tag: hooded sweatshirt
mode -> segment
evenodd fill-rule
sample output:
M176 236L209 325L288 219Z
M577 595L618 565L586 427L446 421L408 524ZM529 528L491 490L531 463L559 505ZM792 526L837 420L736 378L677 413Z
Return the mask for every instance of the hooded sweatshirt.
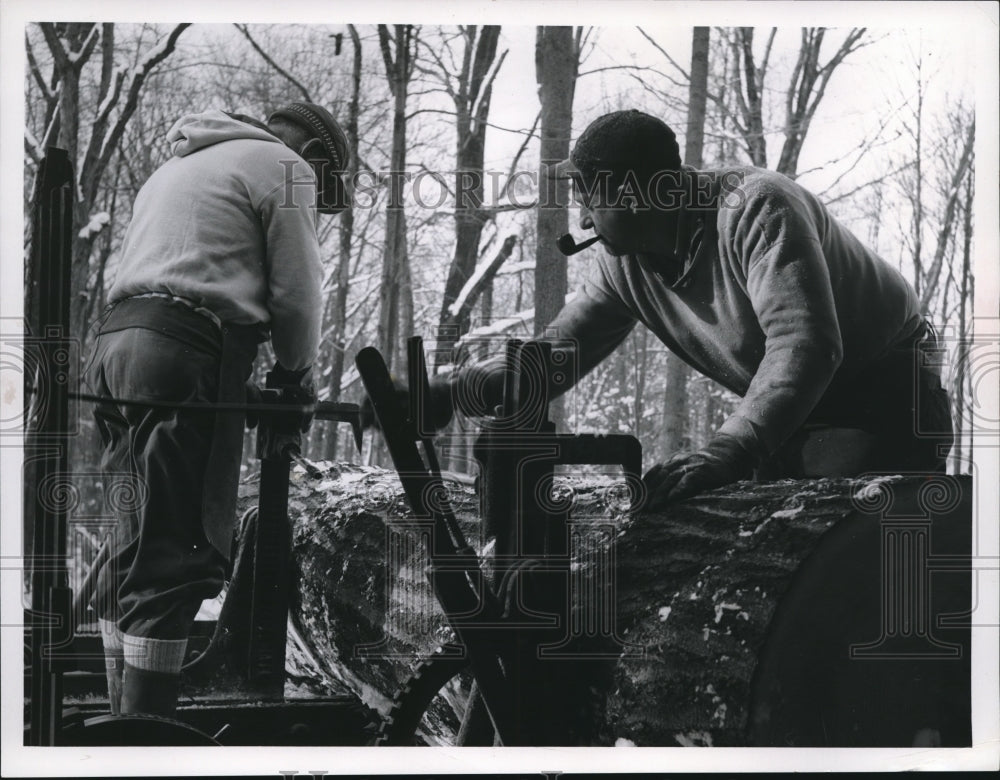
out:
M111 303L143 293L164 293L182 297L214 313L220 320L245 325L259 324L269 328L276 358L289 370L303 369L314 362L320 340L322 271L316 228L316 178L310 165L268 131L237 120L217 109L180 118L166 134L174 155L153 174L137 194L116 280L108 296Z

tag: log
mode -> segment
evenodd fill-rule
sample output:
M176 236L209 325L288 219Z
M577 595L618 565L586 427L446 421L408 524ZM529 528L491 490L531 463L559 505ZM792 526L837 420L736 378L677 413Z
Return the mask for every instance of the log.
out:
M576 697L568 709L582 714L576 744L661 746L692 745L740 746L779 727L769 714L769 681L755 678L764 650L779 658L767 642L778 605L832 527L864 510L868 496L923 484L913 477L740 483L683 502L662 513L628 514L613 481L600 476L561 479L556 488L573 501L573 608L579 621L566 629L595 657L553 663L554 674L566 675L566 695ZM322 463L318 477L293 468L290 501L297 588L294 624L328 684L345 686L383 715L420 657L453 640L425 578L426 559L420 528L415 529L396 474L372 467ZM478 502L470 484L447 482L453 508L467 538L482 551L491 541L479 537ZM862 524L876 535L866 543L878 563L877 510ZM247 505L256 500L254 481L241 485L241 500ZM431 728L451 729L443 720Z

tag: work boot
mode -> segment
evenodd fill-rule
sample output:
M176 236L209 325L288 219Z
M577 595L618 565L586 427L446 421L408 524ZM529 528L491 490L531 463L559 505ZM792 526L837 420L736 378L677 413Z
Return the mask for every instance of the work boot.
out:
M151 715L170 718L174 717L178 695L180 679L180 673L172 673L149 671L125 663L124 667L121 702L121 715Z
M99 625L105 657L106 673L110 711L112 715L121 715L122 679L124 664L124 653L121 633L114 621L99 619Z

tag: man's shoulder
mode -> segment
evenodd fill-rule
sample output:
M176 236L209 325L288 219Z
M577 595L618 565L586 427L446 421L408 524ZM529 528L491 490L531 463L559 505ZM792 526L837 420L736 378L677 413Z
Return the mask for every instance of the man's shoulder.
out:
M291 181L316 183L316 176L311 166L296 153L284 144L255 139L236 139L225 144L219 144L219 151L227 156L227 164L237 179L242 180L247 189L257 197L264 197L269 193L278 192Z
M780 173L766 169L750 167L724 169L720 174L721 185L717 225L722 234L734 235L742 234L768 224L777 225L787 218L813 220L820 206L815 197L795 181Z
M233 155L245 160L249 163L259 163L268 165L279 164L282 170L293 170L297 173L301 171L312 171L311 166L299 155L285 144L269 142L265 140L249 138L245 139L236 139L230 142L230 151Z
M747 166L726 168L704 172L720 180L723 198L722 207L732 210L741 208L751 201L772 198L793 198L800 199L806 191L792 179L781 173L767 169Z

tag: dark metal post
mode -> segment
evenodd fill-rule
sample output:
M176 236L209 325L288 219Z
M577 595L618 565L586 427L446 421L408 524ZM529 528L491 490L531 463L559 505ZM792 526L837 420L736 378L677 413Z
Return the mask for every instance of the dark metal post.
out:
M40 355L38 376L25 376L26 384L36 385L32 394L25 393L25 403L42 405L25 419L38 421L26 434L26 460L45 446L46 455L36 458L31 500L34 511L30 550L26 551L31 587L31 608L25 622L30 632L30 745L56 745L62 714L62 692L61 669L52 651L72 641L71 600L66 567L67 530L66 503L58 499L68 475L68 376L64 376L69 340L73 170L66 150L50 147L40 166L37 204L33 224L32 278L37 281L37 292L31 291L37 307L36 333L25 334L26 348L37 345Z

